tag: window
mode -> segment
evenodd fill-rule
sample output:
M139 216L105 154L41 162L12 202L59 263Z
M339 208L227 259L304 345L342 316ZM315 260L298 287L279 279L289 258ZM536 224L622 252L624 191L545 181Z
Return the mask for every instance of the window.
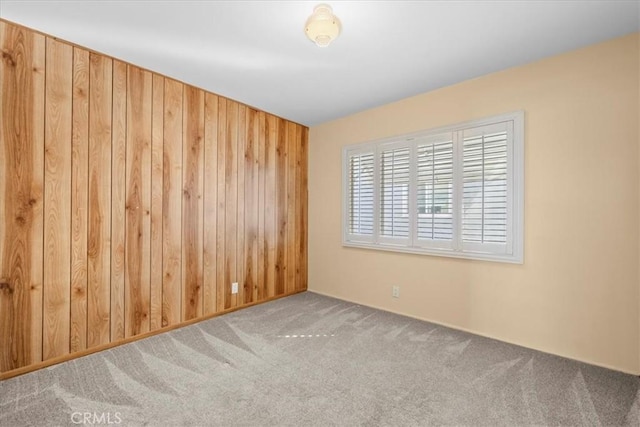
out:
M486 260L523 263L524 117L522 111L504 115L417 133L386 140L348 146L344 150L344 222L343 245L350 246Z
M409 229L410 225L409 218L410 213L409 202L410 166L410 147L404 146L383 147L379 155L380 179L380 212L379 217L380 223L379 238L391 243L407 242L409 238Z
M354 236L369 237L373 236L374 228L374 157L372 153L363 152L365 153L354 153L350 155L348 168L349 172L349 193L348 197L349 203L349 217L348 231L350 235Z

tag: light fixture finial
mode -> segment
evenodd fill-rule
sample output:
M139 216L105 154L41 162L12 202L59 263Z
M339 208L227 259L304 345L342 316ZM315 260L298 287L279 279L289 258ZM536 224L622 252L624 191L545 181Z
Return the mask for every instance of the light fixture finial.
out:
M307 21L305 27L305 35L319 47L326 47L339 36L341 29L341 24L338 18L334 15L331 7L326 4L319 4L314 9L314 11Z

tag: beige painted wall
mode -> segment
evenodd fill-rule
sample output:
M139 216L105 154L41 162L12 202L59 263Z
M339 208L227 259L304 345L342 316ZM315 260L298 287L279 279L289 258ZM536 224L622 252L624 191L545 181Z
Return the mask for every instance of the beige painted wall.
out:
M309 290L412 316L548 352L636 374L640 373L639 186L639 33L620 38L413 97L317 126L310 129ZM403 254L341 247L341 149L345 145L523 109L525 113L525 263L520 265ZM391 285L401 286L400 299L391 298Z

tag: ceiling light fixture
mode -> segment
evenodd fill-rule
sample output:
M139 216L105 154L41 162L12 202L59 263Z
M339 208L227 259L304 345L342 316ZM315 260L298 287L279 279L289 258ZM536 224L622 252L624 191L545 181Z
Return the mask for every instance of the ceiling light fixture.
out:
M334 15L331 7L326 4L319 4L314 8L314 12L308 19L305 26L305 35L319 47L327 47L332 41L338 37L341 31L341 24L338 18Z

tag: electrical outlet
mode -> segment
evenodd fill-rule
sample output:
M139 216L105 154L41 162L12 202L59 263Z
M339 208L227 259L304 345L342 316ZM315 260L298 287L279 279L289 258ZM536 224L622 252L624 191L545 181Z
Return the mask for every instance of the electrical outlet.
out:
M233 282L232 284L231 291L232 294L237 294L238 292L238 284L237 282Z
M399 298L400 294L400 287L398 286L393 286L392 289L392 297L397 298Z

